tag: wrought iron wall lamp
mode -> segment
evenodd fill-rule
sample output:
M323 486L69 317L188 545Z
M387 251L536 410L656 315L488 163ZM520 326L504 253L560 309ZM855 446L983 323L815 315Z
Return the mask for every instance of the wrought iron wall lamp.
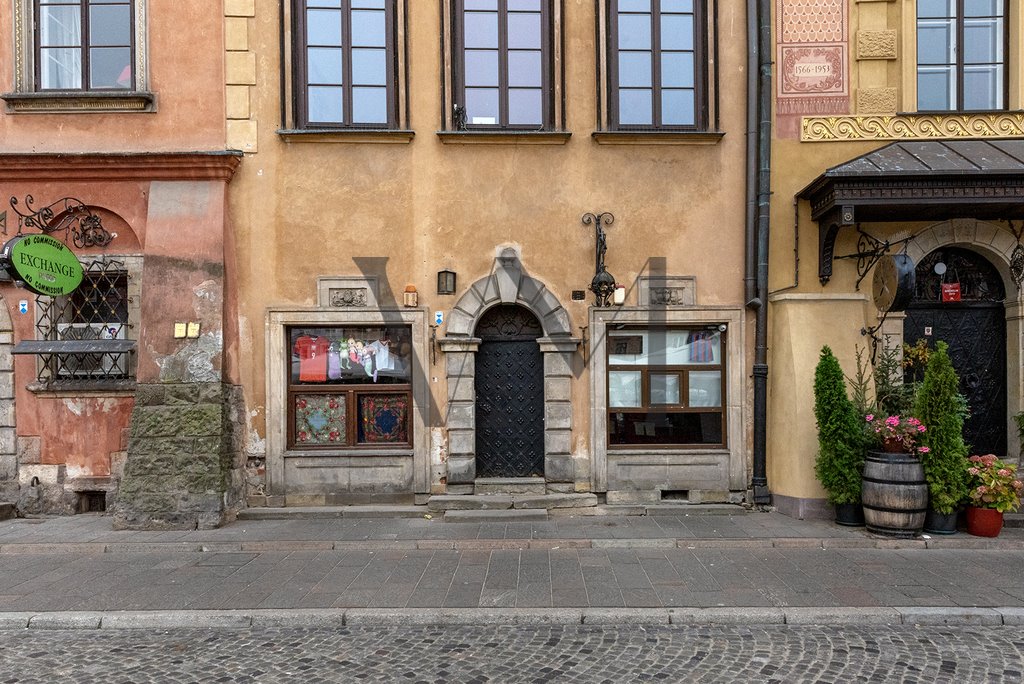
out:
M858 222L856 229L859 235L856 253L833 257L837 259L857 259L857 269L858 277L855 288L858 292L861 283L873 266L893 247L902 246L904 253L908 243L913 240L915 236L898 233L887 240L881 240L864 231Z
M614 217L609 211L597 214L589 213L583 214L582 221L584 225L595 225L596 233L596 248L595 273L589 288L596 295L596 307L608 307L615 288L615 278L605 269L605 254L607 250L606 237L603 226L610 226L614 221Z
M456 284L457 274L453 271L446 269L437 272L437 294L442 295L453 295L456 290Z
M34 197L28 194L25 199L25 211L23 212L16 197L10 198L10 206L18 217L17 235L21 235L26 228L38 230L42 233L49 235L64 232L63 240L66 244L69 234L77 248L103 247L109 244L116 235L109 232L103 227L99 216L95 214L80 200L70 197L65 197L38 209L34 207ZM4 212L2 226L4 235L6 233L6 212Z

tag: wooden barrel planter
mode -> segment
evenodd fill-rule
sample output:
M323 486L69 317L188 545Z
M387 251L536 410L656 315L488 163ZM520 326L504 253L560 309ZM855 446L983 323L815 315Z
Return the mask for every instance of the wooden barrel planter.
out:
M921 534L928 506L928 488L922 465L916 456L911 454L868 451L865 461L862 479L862 500L866 526L869 531L893 537L908 538Z

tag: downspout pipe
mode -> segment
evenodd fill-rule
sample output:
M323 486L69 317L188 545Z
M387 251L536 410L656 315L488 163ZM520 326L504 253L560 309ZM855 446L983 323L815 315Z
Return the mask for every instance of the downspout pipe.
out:
M745 184L746 200L745 233L744 297L747 308L756 309L760 304L756 292L756 265L757 253L756 232L757 210L757 162L758 140L757 136L759 55L758 42L755 38L758 34L758 19L756 0L747 0L746 16L747 20L747 45L746 152L746 180Z
M754 504L768 504L772 500L767 479L767 387L768 377L767 348L767 327L768 257L770 224L771 168L771 104L772 82L771 39L771 0L749 0L756 11L758 27L757 35L758 67L757 107L758 113L757 142L757 202L756 243L757 249L756 292L759 303L755 316L755 355L753 367L754 401L753 467L752 484Z

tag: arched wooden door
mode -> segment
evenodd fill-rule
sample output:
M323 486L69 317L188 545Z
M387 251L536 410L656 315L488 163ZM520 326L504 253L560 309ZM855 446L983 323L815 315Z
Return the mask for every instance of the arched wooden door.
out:
M487 311L478 322L475 334L481 341L476 357L475 376L476 402L476 477L519 477L542 476L544 468L544 372L543 357L537 339L543 335L542 327L536 317L523 307L512 305L501 305Z
M951 361L960 379L960 391L967 399L972 414L964 426L964 437L972 453L1006 455L1007 446L1006 357L1005 288L997 269L981 255L963 248L947 247L928 254L916 268L916 289L913 302L907 309L904 324L904 341L911 345L924 338L932 349L938 339L948 343Z

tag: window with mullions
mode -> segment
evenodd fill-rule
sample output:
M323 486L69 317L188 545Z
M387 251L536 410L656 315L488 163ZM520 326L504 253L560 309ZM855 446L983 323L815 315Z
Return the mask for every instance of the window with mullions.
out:
M981 111L1005 109L1007 88L1006 59L1008 38L1005 0L917 0L917 101L918 111Z
M134 90L136 86L133 68L135 51L132 0L35 0L35 81L37 90Z
M395 0L296 0L296 35L300 37L296 60L297 76L297 109L300 125L318 127L351 127L380 128L396 126Z
M288 395L288 446L295 448L316 448L410 446L412 439L410 418L412 357L411 329L406 326L363 327L294 327L288 329L291 362Z
M724 334L716 328L647 328L608 331L608 446L657 445L665 446L700 445L724 445L725 425Z
M543 129L552 127L551 20L550 0L455 0L454 22L455 105L464 116L466 128L501 129Z
M706 127L706 57L703 0L610 0L608 37L609 113L611 127L619 129L702 129Z

